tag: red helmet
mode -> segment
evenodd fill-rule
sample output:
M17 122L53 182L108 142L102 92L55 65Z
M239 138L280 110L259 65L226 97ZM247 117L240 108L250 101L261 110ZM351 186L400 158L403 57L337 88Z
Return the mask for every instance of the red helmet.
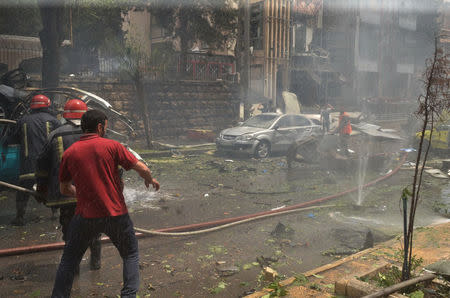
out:
M51 101L50 103L50 99L46 96L41 94L37 94L39 95L36 95L32 98L30 108L33 109L37 109L50 107Z
M64 111L63 116L66 119L81 119L82 115L88 110L86 103L85 104L82 100L76 99L71 99L66 102L66 103L64 107Z

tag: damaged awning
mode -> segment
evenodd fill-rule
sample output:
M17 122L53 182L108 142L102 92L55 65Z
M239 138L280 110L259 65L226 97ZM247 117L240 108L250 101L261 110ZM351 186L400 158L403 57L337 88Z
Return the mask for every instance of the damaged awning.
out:
M403 138L399 136L399 135L395 133L397 131L390 129L382 129L380 126L368 123L360 123L358 124L352 124L352 128L353 127L361 132L370 136L398 140L403 140Z

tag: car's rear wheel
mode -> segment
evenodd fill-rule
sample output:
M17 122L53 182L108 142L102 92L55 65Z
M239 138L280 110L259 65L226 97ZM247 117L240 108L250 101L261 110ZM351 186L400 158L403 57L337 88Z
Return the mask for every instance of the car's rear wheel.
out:
M254 152L254 156L257 158L265 158L269 156L270 154L270 143L267 141L260 141L257 145Z

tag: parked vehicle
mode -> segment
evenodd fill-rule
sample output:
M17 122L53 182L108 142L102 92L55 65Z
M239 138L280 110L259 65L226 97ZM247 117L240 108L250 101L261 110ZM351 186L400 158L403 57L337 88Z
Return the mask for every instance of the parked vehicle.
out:
M446 123L442 123L433 128L433 133L431 137L431 148L433 149L437 149L443 151L450 151L450 121ZM427 129L426 131L425 129L425 136L424 140L429 141L430 139L431 129ZM419 141L422 133L421 132L417 132L416 134L416 138L417 142Z
M216 140L216 146L219 151L239 151L252 154L258 158L263 158L267 157L273 152L286 152L291 144L297 141L310 136L321 134L321 126L315 124L303 114L289 114L263 113L250 118L239 126L222 130Z

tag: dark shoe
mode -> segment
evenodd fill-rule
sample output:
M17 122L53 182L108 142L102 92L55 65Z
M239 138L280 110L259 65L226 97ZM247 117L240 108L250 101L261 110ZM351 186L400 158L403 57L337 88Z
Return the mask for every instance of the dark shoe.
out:
M23 226L25 225L24 218L22 217L17 217L11 221L11 225L16 226Z
M52 213L51 220L53 221L57 219L58 217L58 208L51 208Z
M101 264L100 260L95 260L91 258L90 265L90 270L99 270L101 268Z

